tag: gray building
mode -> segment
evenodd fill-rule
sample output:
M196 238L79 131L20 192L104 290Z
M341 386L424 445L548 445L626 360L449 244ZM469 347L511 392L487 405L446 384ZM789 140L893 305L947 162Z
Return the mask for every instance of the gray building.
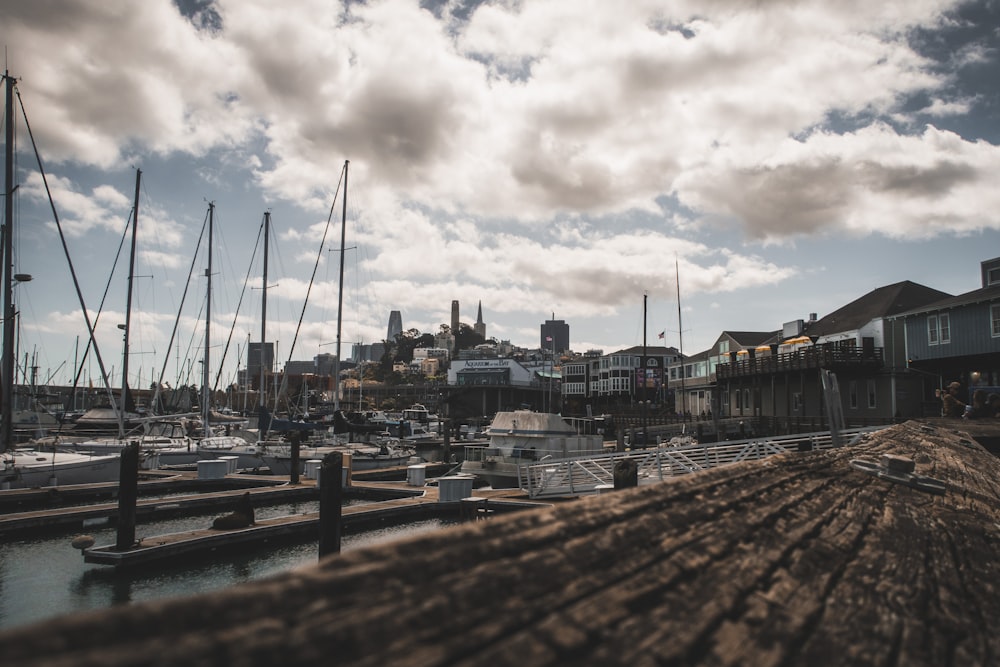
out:
M570 337L569 326L564 320L558 320L552 319L546 321L541 325L540 336L540 348L544 350L553 350L556 352L564 352L570 350Z
M390 313L388 323L386 340L392 342L403 330L400 310L392 310Z

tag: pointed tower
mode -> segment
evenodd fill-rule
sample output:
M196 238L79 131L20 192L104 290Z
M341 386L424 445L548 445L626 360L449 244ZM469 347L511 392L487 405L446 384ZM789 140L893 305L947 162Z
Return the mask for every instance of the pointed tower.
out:
M485 339L486 337L486 326L483 321L482 312L482 305L480 299L478 306L478 310L476 323L474 325L474 331L480 336Z

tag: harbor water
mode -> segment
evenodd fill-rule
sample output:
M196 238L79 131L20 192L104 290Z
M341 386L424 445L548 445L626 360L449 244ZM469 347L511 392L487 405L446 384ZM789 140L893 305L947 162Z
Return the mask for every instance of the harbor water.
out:
M85 563L80 552L70 545L76 531L21 539L9 539L0 544L0 631L64 614L214 590L259 579L318 561L318 544L316 540L278 545L221 554L180 564L158 563L148 568L117 572L110 567ZM345 551L438 529L456 523L446 519L430 519L342 536L341 549ZM204 528L213 517L201 515L138 524L136 538ZM257 508L255 512L258 519L318 511L318 502L312 501ZM94 537L97 545L115 544L116 530L112 525L91 526L86 532Z

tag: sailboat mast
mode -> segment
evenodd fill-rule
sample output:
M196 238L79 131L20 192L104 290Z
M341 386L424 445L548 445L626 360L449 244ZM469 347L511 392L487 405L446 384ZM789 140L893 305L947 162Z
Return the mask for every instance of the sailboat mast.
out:
M133 210L131 247L127 290L126 319L124 327L124 348L122 368L122 390L118 408L119 437L125 438L125 410L127 405L128 385L129 348L134 275L137 240L137 228L139 212L139 205L141 170L137 169Z
M206 272L207 285L204 352L203 371L202 410L203 434L206 438L211 436L209 420L210 408L210 339L211 317L212 282L213 229L214 221L214 202L210 202L209 207L208 234L208 244L207 248L208 258Z
M263 409L265 406L265 371L264 362L265 354L264 350L266 339L266 318L267 296L267 282L268 260L269 252L268 247L269 243L270 211L265 211L264 228L263 272L262 291L261 330L261 346L259 356L260 367L259 371L260 375L259 393L259 408Z
M334 410L339 412L340 406L339 379L341 352L341 343L344 279L345 254L347 197L348 174L349 160L345 160L344 167L344 188L342 206L342 224L340 254L340 262L337 329L336 336L336 354L334 362Z
M4 188L5 212L3 231L3 333L2 394L2 416L0 416L0 452L13 448L13 423L14 352L15 316L13 298L13 143L14 136L13 125L13 92L14 80L6 70L4 74L5 92L5 184Z

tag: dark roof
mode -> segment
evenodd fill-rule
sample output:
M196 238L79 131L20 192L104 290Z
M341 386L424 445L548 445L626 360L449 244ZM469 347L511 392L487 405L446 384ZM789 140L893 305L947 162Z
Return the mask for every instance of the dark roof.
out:
M758 332L756 331L730 331L726 330L720 337L727 336L741 346L745 348L750 348L765 344L777 343L780 339L781 331Z
M940 300L925 304L911 310L895 314L895 317L903 318L919 314L943 310L984 302L990 302L1000 300L1000 286L995 285L988 287L982 288L956 296L949 296Z
M909 281L904 281L876 289L821 318L806 329L805 334L813 337L851 331L859 329L873 320L900 314L952 296L947 293Z

